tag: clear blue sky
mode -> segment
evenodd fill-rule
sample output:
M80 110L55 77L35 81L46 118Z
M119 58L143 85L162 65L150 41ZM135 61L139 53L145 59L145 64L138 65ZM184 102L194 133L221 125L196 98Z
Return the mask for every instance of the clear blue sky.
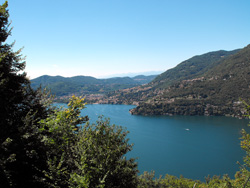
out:
M32 79L45 74L52 75L72 76L81 75L100 77L117 74L128 73L137 73L151 71L164 71L193 56L217 50L231 50L246 47L250 42L250 0L244 0L70 0L9 0L9 8L13 29L11 41L16 40L15 49L24 47L22 54L26 56L26 71Z

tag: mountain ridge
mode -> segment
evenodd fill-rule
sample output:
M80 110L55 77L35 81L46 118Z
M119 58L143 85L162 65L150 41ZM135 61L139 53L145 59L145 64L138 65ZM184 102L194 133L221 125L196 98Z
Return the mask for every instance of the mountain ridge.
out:
M104 102L119 104L135 104L137 107L131 110L131 114L146 115L215 115L236 116L240 116L244 113L239 98L246 100L247 98L247 93L250 92L250 86L246 83L250 82L250 63L248 59L250 56L250 46L244 47L246 48L229 51L222 50L211 52L196 56L182 62L172 69L170 69L158 76L151 82L145 85L118 91L111 93ZM226 80L230 78L232 80ZM243 66L245 62L245 67Z
M247 94L250 92L250 77L250 45L244 48L230 51L220 50L194 56L182 62L175 67L157 76L150 77L151 80L146 83L141 81L149 76L137 76L132 78L128 77L120 77L104 79L98 79L91 77L79 76L66 78L58 76L54 78L59 81L51 88L61 91L65 88L71 92L59 92L59 96L68 96L75 93L84 95L89 103L128 104L136 105L137 107L131 110L131 114L142 115L214 115L235 116L240 117L244 113L240 99L247 100L248 98ZM43 76L44 83L50 84L52 78L48 76ZM89 80L85 85L81 79Z
M155 83L160 81L161 82L166 82L168 83L164 86L166 87L180 80L189 79L191 78L202 74L216 65L217 62L224 58L226 58L231 55L236 53L241 49L235 49L237 50L228 51L222 50L210 52L201 55L197 55L190 58L180 63L175 67L164 72L155 78L152 82Z
M124 89L141 85L149 82L154 79L156 75L147 76L139 75L135 77L129 78L131 77L116 77L104 79L98 79L94 77L88 76L76 76L72 77L54 76L44 75L37 78L31 80L31 87L35 89L39 87L46 88L50 89L52 94L55 95L56 99L60 98L65 100L74 94L79 96L83 96L96 94L99 95L103 95L109 92L119 89Z
M216 61L210 61L213 63L201 74L195 75L189 79L180 80L171 85L159 95L146 100L131 111L132 114L151 115L215 115L236 116L238 117L244 115L240 99L247 100L249 96L247 95L250 91L250 68L250 45L240 50L237 50L222 60Z

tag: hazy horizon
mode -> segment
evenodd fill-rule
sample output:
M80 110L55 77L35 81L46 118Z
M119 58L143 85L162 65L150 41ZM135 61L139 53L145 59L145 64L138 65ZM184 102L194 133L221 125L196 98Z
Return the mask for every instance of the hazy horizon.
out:
M106 77L97 77L91 76L98 79L106 79L118 77L133 77L141 75L145 76L158 75L164 72L165 71L149 71L151 72L146 72L130 73L116 74L110 75ZM81 75L67 76L57 75L53 75L43 74L45 75L41 75L37 77L31 78L33 77L29 77L29 79L32 79L30 80L38 78L42 76L57 76L68 77L83 76L88 76L86 75Z
M157 1L147 0L123 0L119 1L111 0L100 1L96 0L82 0L68 1L64 0L42 1L27 0L23 1L9 1L9 9L12 31L12 35L8 41L12 42L16 41L14 49L18 50L24 46L22 53L26 58L27 65L26 70L29 77L34 78L43 75L60 75L66 77L81 75L97 77L109 77L113 75L122 75L130 73L157 71L163 72L174 67L181 62L194 56L217 50L232 50L246 47L249 43L250 24L248 24L250 1L246 0L238 1L227 0L215 1L200 1L196 0L184 1L169 1L161 0ZM1 4L6 1L0 0Z

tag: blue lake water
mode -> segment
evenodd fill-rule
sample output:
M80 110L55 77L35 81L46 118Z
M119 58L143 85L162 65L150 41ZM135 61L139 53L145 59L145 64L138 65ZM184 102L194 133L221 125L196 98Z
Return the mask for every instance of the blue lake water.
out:
M248 125L248 120L240 120L235 118L225 117L186 116L145 116L137 116L129 114L129 110L135 106L129 105L106 105L95 104L86 106L88 107L81 112L83 116L88 115L90 118L90 122L95 122L99 115L103 115L111 120L112 124L120 125L127 128L129 132L128 137L134 145L133 149L127 156L137 158L138 166L140 173L154 170L157 178L160 175L170 174L178 177L182 175L187 178L198 179L204 181L204 176L211 175L209 176L227 174L233 179L235 172L239 170L239 165L235 163L238 161L242 162L242 159L245 153L240 147L240 132L243 128L250 132Z

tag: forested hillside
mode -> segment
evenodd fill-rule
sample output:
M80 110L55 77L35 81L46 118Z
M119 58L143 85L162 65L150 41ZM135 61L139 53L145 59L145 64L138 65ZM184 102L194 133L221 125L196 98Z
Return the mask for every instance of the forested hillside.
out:
M158 88L166 88L172 84L177 83L178 81L190 79L197 77L217 65L218 62L234 54L240 50L227 51L221 50L219 51L211 52L204 54L195 56L179 64L174 68L168 70L155 78L152 83L153 84Z
M218 61L214 61L210 59L210 63L206 67L195 73L191 71L194 65L191 63L187 66L188 68L181 70L189 70L189 74L185 74L184 78L169 84L169 79L166 79L168 75L167 72L154 80L154 90L167 82L168 87L161 88L161 92L147 99L136 108L131 111L134 114L147 114L162 115L166 114L171 115L215 115L238 116L242 116L243 113L240 99L248 100L249 96L248 94L250 90L249 84L250 82L250 46L248 46L243 49L231 52L228 56ZM177 65L176 69L175 71L179 70Z
M75 95L80 96L84 96L88 99L99 97L112 91L129 88L145 84L153 80L157 75L147 76L140 75L135 77L129 78L131 77L117 77L106 79L98 79L93 77L87 76L64 77L60 76L51 76L45 75L32 80L31 81L31 86L35 89L40 87L50 89L51 93L55 95L56 99L63 99L67 101L70 96Z
M240 50L226 51L220 50L193 57L181 63L174 68L166 71L157 77L151 82L145 85L141 86L113 92L110 92L106 101L110 103L127 104L134 104L138 106L130 112L133 114L150 115L214 115L237 116L242 116L243 113L241 105L240 98L244 99L248 98L250 75L249 46L248 46Z
M128 152L132 150L132 145L127 137L128 131L124 130L121 126L111 125L109 120L100 117L96 123L90 124L89 120L87 115L81 117L82 111L85 107L84 99L73 96L65 109L59 109L52 105L51 99L46 92L40 89L35 90L31 88L30 82L27 77L25 71L26 62L24 61L20 50L16 51L13 50L13 45L6 42L11 33L9 26L9 21L8 2L6 1L0 8L0 114L0 125L1 129L0 134L0 187L7 188L100 188L148 188L157 187L166 188L171 187L184 188L230 187L234 188L243 187L250 187L250 174L249 170L250 162L250 135L243 130L241 146L246 152L244 163L240 165L240 171L235 174L235 179L230 179L226 174L221 178L216 176L212 178L206 177L205 182L167 175L163 178L156 179L153 173L144 172L142 175L138 176L137 161L133 158L126 158ZM249 46L229 59L231 63L227 64L226 61L221 62L218 66L202 78L190 81L185 85L183 82L176 85L175 89L181 88L180 84L187 88L190 83L194 85L197 83L212 81L211 83L217 80L223 83L228 80L233 83L239 77L247 80L249 73L249 51ZM241 93L247 92L247 88L240 85L237 89L242 88ZM249 104L246 108L249 117L250 111ZM235 71L228 72L229 69L235 69ZM244 86L245 81L241 81ZM161 95L167 98L167 95Z

